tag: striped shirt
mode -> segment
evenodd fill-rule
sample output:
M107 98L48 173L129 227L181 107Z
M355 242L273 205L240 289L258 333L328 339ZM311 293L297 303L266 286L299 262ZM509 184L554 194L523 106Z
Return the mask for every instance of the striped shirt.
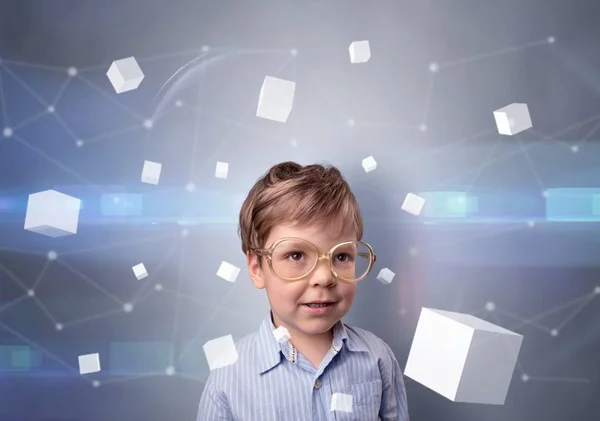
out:
M205 386L200 402L197 421L317 421L409 421L405 388L402 373L396 358L387 344L375 335L365 330L339 322L333 327L334 339L331 348L317 369L287 341L278 342L273 335L274 328L270 312L258 331L243 338L236 345L239 360L234 364L211 371ZM333 393L352 395L352 412L330 411Z

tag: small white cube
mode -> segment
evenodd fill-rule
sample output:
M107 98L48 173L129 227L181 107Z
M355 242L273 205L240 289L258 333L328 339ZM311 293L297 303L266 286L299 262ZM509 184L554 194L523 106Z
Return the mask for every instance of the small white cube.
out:
M283 342L288 341L291 337L290 333L289 333L288 329L283 326L280 326L272 332L277 342Z
M225 261L223 261L220 266L216 275L227 281L233 283L237 280L236 279L240 272L240 268L237 267Z
M98 372L101 370L99 356L98 352L93 354L82 355L78 357L80 374L85 375L83 374L88 374Z
M377 277L377 280L384 284L391 284L395 276L394 272L387 268L382 268Z
M134 57L130 57L114 61L107 72L107 76L113 87L118 94L133 90L138 88L144 78L144 75L135 58Z
M217 162L216 167L215 173L215 177L218 178L227 179L228 173L228 168L229 164L224 162Z
M58 237L77 233L80 208L82 202L78 199L54 190L46 190L46 191L35 193L29 195L25 218L24 229L51 237Z
M401 208L402 210L415 216L418 216L421 212L425 203L425 198L424 198L412 193L408 193L406 196Z
M371 56L370 45L368 39L363 41L356 41L351 43L349 47L349 51L351 63L355 64L368 62Z
M162 168L162 164L155 162L145 160L142 171L141 181L148 184L157 185L159 181Z
M333 412L333 411L351 413L353 404L353 396L349 394L339 393L333 393L331 401L331 406L330 411Z
M232 335L220 337L206 342L203 346L204 352L211 371L219 368L222 368L235 363L238 359L238 355Z
M295 82L282 79L270 76L266 76L261 87L256 115L259 117L283 123L286 122L292 110L295 92Z
M506 135L514 135L524 131L532 127L532 124L527 104L521 103L514 103L497 110L493 112L499 134Z
M422 308L406 365L405 375L454 402L463 402L502 405L505 400L523 339L523 336L470 315L426 308Z
M363 159L362 161L362 165L365 171L365 172L369 173L377 168L377 163L372 155L368 157Z
M132 267L134 274L138 280L141 280L147 277L148 275L147 271L143 263L140 263Z

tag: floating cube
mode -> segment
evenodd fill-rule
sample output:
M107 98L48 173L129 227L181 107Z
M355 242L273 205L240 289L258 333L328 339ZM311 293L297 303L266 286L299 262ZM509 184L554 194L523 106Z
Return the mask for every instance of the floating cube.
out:
M288 330L283 326L279 327L273 331L273 334L277 342L283 342L288 341L291 337L291 336Z
M532 124L527 104L521 103L514 103L493 112L499 134L506 135L515 135L532 127Z
M376 279L385 284L390 284L395 276L394 272L387 268L383 268L379 273Z
M134 57L130 57L114 61L107 72L107 75L113 87L118 94L133 90L138 88L144 78L144 75L135 58Z
M89 354L80 356L78 358L80 374L84 375L85 374L93 373L101 371L100 364L99 356L98 352L93 354Z
M46 190L46 191L30 194L28 201L24 226L24 229L51 237L58 237L77 233L79 216L79 212L81 207L81 200L54 190Z
M425 203L425 199L419 196L412 193L408 193L402 205L401 209L408 213L409 213L417 217L421 212Z
M279 122L285 123L290 115L292 109L295 91L295 82L290 81L270 76L266 76L260 91L258 107L256 115L259 117Z
M349 47L349 51L351 63L355 64L368 62L371 56L370 45L368 39L363 41L358 41L352 42Z
M215 173L215 177L218 178L227 179L228 173L228 165L230 164L223 162L217 162L216 167Z
M366 173L373 171L377 168L377 163L372 155L368 157L363 159L362 161L362 165Z
M143 263L141 263L132 267L134 274L138 280L141 280L147 277L148 275L147 271Z
M223 261L220 266L216 275L227 281L233 283L236 279L240 272L240 268L237 267L227 262Z
M433 309L423 308L418 323L405 369L405 375L452 401L474 403L502 405L505 400L523 338L522 336L471 315Z
M348 394L340 393L335 393L332 395L331 406L330 411L344 412L351 413L352 411L353 400L353 396Z
M141 181L145 183L156 185L158 184L162 168L162 164L145 160L142 171Z
M229 335L208 341L203 345L204 352L208 362L210 370L214 370L220 368L233 364L239 359L232 335Z

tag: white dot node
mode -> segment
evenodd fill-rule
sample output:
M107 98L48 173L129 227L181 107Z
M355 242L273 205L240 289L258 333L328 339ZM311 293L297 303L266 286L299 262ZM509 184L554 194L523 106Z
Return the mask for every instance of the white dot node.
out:
M92 380L92 384L94 388L98 388L100 386L100 382L98 380L94 380L93 382Z
M356 123L354 119L348 119L347 124L352 127L355 126Z
M57 323L55 327L57 331L62 331L63 329L63 325L61 323Z
M28 290L27 294L29 295L27 296L34 297L35 295L35 291L33 290Z
M535 221L531 220L530 219L527 223L528 226L530 227L534 227L535 225Z
M439 70L439 66L438 63L433 62L429 64L429 68L430 72L434 73L438 71Z
M76 140L76 146L78 147L82 147L84 143L82 140Z
M596 294L600 294L600 286L596 286L594 289L594 293Z
M171 366L168 366L165 371L167 376L173 376L175 373L175 368Z
M5 127L3 131L3 135L6 137L11 137L13 134L13 130L9 127Z
M542 193L542 196L545 198L547 198L549 195L548 191L546 190L545 189Z
M47 109L49 113L54 113L55 111L55 107L51 105L47 107L49 108Z
M162 291L163 287L161 284L156 284L155 286L155 290L158 291Z
M131 303L128 303L124 304L124 311L128 313L132 311L133 309L133 305Z
M57 258L57 254L56 252L51 250L51 251L48 252L47 255L48 260L55 260Z
M151 129L153 127L153 123L151 119L146 119L143 123L144 128L149 129Z
M428 131L427 130L427 126L426 124L422 124L419 126L419 130L422 132Z
M290 141L290 145L295 148L298 146L298 143L296 139L293 139Z
M401 316L402 315L403 316L407 313L406 309L402 308L401 308L399 312Z
M555 43L556 40L554 36L549 36L547 40L549 44L551 44Z
M182 100L178 100L175 102L175 106L178 108L182 107L183 106L183 102Z
M486 310L492 312L490 311L494 311L496 307L495 308L495 303L491 302L487 302L485 306Z
M77 68L73 67L69 67L67 71L67 72L70 77L72 77L76 76L78 72Z
M205 44L202 48L202 52L206 53L207 52L210 50L210 46L206 45Z
M183 237L187 237L189 233L190 232L186 229L184 229L181 232L181 234Z
M191 192L195 191L196 189L196 187L194 183L192 182L188 182L185 187L186 191Z
M571 146L571 149L573 153L577 153L579 151L579 147L578 145L575 145Z
M559 332L557 329L552 329L551 332L550 332L552 336L558 336Z
M294 48L290 50L290 54L295 57L296 56L298 55L298 50Z
M530 378L529 377L527 374L522 374L521 379L524 383L525 382L529 381Z
M417 248L415 247L411 247L409 250L409 255L412 257L416 257L418 254L419 253Z

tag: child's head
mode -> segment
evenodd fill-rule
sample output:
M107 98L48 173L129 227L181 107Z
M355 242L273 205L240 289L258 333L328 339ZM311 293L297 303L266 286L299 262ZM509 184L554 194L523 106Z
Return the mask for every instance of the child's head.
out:
M326 332L349 311L355 295L357 278L365 277L375 257L370 247L356 242L362 240L363 226L358 204L349 186L337 168L331 166L315 165L302 166L290 161L273 166L267 174L254 185L240 211L239 230L242 241L242 249L246 255L250 275L255 286L260 289L266 289L275 322L305 334L318 334ZM340 245L329 255L330 259L317 259L332 250L336 245ZM332 303L324 307L314 305L317 300Z

